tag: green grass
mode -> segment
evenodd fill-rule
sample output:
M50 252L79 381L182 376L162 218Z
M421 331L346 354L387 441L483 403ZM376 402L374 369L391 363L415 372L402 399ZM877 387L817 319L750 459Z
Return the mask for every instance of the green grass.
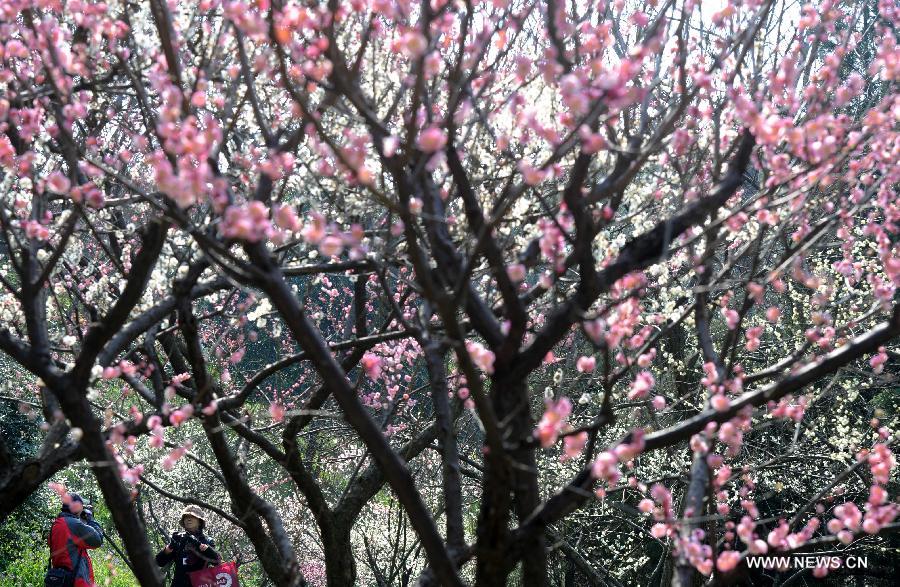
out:
M0 578L0 587L17 587L42 585L48 558L48 548L31 549L20 552L18 557L9 564ZM138 583L128 568L105 553L102 548L91 552L95 583L101 587L138 587Z

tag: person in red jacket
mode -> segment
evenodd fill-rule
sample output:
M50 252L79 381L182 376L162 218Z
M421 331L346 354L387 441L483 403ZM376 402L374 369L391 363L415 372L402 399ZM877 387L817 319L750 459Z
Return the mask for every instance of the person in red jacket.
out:
M88 550L97 548L103 544L103 534L99 525L93 518L90 506L85 506L82 497L76 493L68 493L64 500L61 511L53 523L48 541L51 555L51 566L68 570L74 572L74 587L95 587L92 564Z

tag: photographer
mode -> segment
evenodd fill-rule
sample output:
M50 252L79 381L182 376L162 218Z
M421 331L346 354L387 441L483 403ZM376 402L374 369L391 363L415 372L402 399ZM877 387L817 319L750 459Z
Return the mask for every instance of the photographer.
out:
M171 587L191 587L188 573L202 569L209 565L215 565L221 562L221 557L214 549L214 543L212 539L204 535L203 531L206 521L199 507L190 505L182 511L180 524L186 532L173 532L172 536L168 545L156 555L156 562L161 567L166 566L174 560L175 564L175 572Z
M48 540L51 554L50 567L45 583L70 585L74 587L92 587L94 583L92 562L87 550L100 547L103 543L103 535L99 524L93 519L92 506L84 504L82 497L76 493L64 494L62 509L52 526Z

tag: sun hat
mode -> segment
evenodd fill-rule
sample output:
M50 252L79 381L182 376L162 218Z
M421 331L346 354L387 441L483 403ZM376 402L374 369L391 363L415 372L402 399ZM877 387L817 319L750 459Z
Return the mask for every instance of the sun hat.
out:
M181 512L180 519L181 524L183 527L183 520L185 516L191 516L196 518L200 520L203 526L205 526L206 518L201 509L197 506L192 504L185 506Z

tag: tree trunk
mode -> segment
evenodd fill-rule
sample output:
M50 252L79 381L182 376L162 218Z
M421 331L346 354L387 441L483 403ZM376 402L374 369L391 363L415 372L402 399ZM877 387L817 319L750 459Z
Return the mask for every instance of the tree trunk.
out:
M342 587L356 584L357 574L355 559L353 554L350 537L351 526L333 523L327 527L321 525L320 529L323 542L326 570L326 578L328 587Z
M532 438L534 428L527 385L523 381L505 382L495 375L491 396L495 413L503 415L507 423L502 432L510 449L501 470L492 459L486 462L483 499L479 522L479 551L477 577L477 585L506 585L506 578L516 563L507 556L511 499L509 493L511 489L514 496L515 513L520 523L524 522L540 504L536 463ZM546 541L544 532L534 532L521 543L522 581L526 587L544 587L547 582L547 564Z

